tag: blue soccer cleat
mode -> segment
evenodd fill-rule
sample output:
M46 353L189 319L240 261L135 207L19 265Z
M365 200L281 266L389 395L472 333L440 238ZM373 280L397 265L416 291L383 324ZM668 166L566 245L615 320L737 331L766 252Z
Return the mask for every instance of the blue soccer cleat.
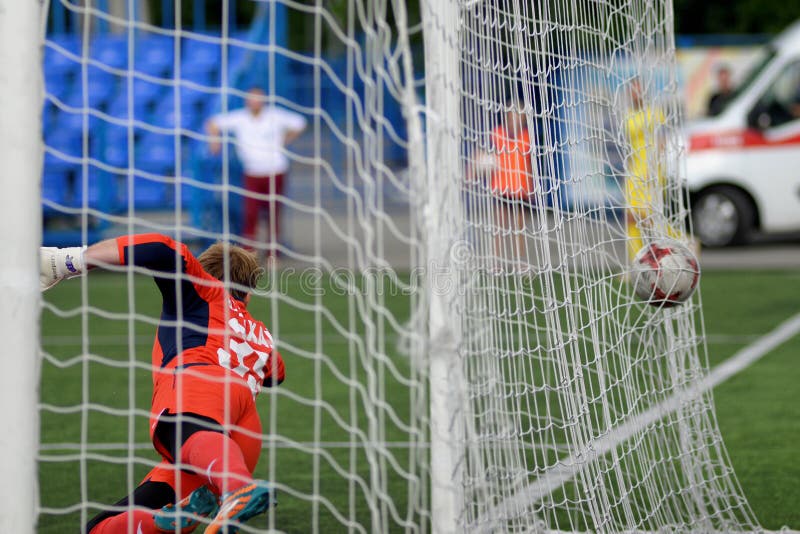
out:
M207 517L216 514L219 507L218 499L208 487L202 485L176 504L167 505L154 515L154 522L157 530L166 533L176 533L176 527L181 534L188 534L192 532L199 526L201 517Z
M215 518L206 530L206 534L216 534L220 533L231 534L238 532L239 526L230 524L235 521L240 524L257 515L264 513L271 505L276 503L271 491L264 481L255 481L252 483L223 495L220 507Z

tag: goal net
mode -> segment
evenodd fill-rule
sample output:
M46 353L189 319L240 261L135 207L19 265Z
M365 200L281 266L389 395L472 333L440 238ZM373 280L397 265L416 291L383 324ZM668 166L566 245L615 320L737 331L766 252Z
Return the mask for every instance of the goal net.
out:
M450 300L457 351L447 375L461 377L450 393L459 399L451 416L460 433L452 444L456 523L470 531L490 532L573 531L732 531L753 528L753 518L730 469L713 415L711 395L701 384L706 364L696 320L701 316L698 299L672 309L649 305L632 297L632 258L653 239L674 239L691 247L681 189L680 103L677 99L671 2L633 1L611 4L600 2L461 2L438 8L424 29L440 28L440 39L426 32L426 71L442 75L441 99L428 108L445 123L428 131L428 157L437 140L451 147L447 161L428 159L429 174L447 165L439 186L452 189L446 213L458 253L453 263L459 290ZM441 112L453 101L451 113Z
M145 3L99 0L79 3L54 0L49 6L43 39L45 161L42 174L43 240L47 246L86 245L106 237L143 232L166 233L198 252L218 239L253 247L266 269L248 309L268 326L287 365L287 382L259 395L262 453L255 475L272 483L280 505L247 524L248 531L323 532L740 531L758 528L727 460L707 386L699 296L673 309L637 301L631 283L631 256L652 239L669 238L691 246L682 191L680 119L670 0L580 1L381 0ZM44 294L42 315L38 525L41 532L72 531L131 492L159 459L149 442L152 344L160 312L160 296L147 273L119 270L71 280ZM262 104L302 118L302 134L277 150L290 169L264 191L254 191L247 175L247 140L209 130L209 119L250 104L254 87ZM251 235L247 216L254 203L265 207Z

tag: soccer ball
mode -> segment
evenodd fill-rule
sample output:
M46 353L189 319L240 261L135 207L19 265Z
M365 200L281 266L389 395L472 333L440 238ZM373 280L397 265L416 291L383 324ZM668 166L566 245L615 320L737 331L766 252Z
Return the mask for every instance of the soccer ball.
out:
M633 261L633 279L635 292L638 297L655 306L671 307L679 304L689 299L694 292L699 282L700 272L698 261L694 254L685 246L673 240L662 239L653 241L646 245L638 252Z

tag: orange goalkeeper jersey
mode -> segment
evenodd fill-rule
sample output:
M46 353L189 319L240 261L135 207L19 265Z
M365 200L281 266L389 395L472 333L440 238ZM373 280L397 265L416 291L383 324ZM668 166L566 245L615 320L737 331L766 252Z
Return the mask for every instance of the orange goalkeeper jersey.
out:
M152 352L152 362L155 382L161 374L159 370L168 371L171 376L174 369L201 366L218 366L231 370L245 381L255 396L263 385L279 384L285 377L284 363L274 346L273 338L264 324L251 316L243 303L234 298L226 291L222 282L205 272L202 266L186 246L160 234L142 234L116 238L122 264L144 268L152 275L162 295L163 305Z

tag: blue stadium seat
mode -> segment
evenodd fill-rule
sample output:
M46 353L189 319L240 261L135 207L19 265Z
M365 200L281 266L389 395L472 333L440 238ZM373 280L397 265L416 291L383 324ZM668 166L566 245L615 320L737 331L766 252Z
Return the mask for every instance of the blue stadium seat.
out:
M185 102L183 102L180 112L181 122L181 129L201 133L204 131L203 127L206 119L207 118L204 112L198 110L198 106L192 106Z
M180 79L188 81L206 87L219 87L219 78L218 65L198 63L181 64Z
M56 204L65 205L66 203L69 191L69 168L63 167L45 166L42 176L42 196L43 200L48 200ZM51 210L47 206L43 206L46 212Z
M52 129L54 125L55 121L56 113L56 107L51 100L45 99L43 104L42 111L42 131L46 132Z
M60 128L55 128L45 132L45 146L51 148L59 153L57 154L46 151L45 156L45 167L56 168L71 168L80 164L77 160L81 159L83 154L83 139L80 130Z
M58 154L46 149L42 177L42 197L61 205L68 205L72 195L71 182L81 169L82 139L78 132L54 128L45 132L45 143L46 147L56 150Z
M223 108L222 105L223 97L219 94L214 94L206 98L203 105L204 108L208 117L212 116L217 113L220 113ZM233 100L229 95L228 100L229 102L233 102L234 98ZM234 108L228 105L229 110Z
M102 155L100 160L107 164L117 168L123 169L129 167L129 160L130 146L128 143L127 139L113 137L104 141Z
M115 176L96 167L88 166L86 169L87 174L86 179L87 190L86 199L84 199L83 191L84 186L83 167L75 176L73 193L70 203L75 207L83 207L85 202L89 207L109 213L117 210Z
M74 133L80 135L84 129L84 116L86 119L86 127L90 137L96 134L94 130L96 128L100 120L98 116L90 112L84 113L80 108L83 103L79 101L70 103L69 101L73 100L75 94L71 93L67 100L69 105L79 108L74 111L69 111L57 108L54 115L53 124L57 129Z
M83 96L83 92L81 87L77 86L74 91L70 91L63 101L66 106L70 108L82 108L84 105ZM78 113L78 110L64 110L65 113Z
M199 108L203 107L208 99L212 94L212 93L184 85L181 85L180 90L180 95L181 107L184 109Z
M76 81L64 101L69 107L78 108L84 107L84 95L88 95L88 101L86 104L91 109L100 111L105 110L107 104L116 93L117 83L116 77L111 73L96 66L91 65L87 65L86 74L87 78L85 87L82 83L82 73L79 71Z
M205 116L198 106L196 102L181 100L181 106L177 111L174 107L174 103L170 101L165 101L158 107L154 117L153 124L160 127L166 128L186 130L198 132L201 130Z
M142 173L171 178L175 163L174 136L158 134L140 130L134 131L135 168L137 173L127 174L123 183L116 188L113 205L125 210L129 202L128 187L132 184L134 196L132 200L136 210L171 209L174 196L171 185L159 180L145 177ZM125 127L109 124L106 127L100 160L110 165L124 169L128 167L130 131ZM122 171L117 176L123 175Z
M117 88L117 78L110 72L90 64L87 68L87 83L89 106L93 109L103 109L116 92Z
M210 65L220 65L222 56L222 47L220 43L207 40L184 38L181 44L182 48L182 63L192 63Z
M127 140L132 135L135 141L138 139L139 133L135 128L129 129L128 125L108 121L110 122L103 122L101 126L102 130L102 137L106 139L122 140L121 139Z
M240 46L234 46L232 45L225 48L225 53L227 54L228 62L228 68L229 72L238 66L244 59L248 52L253 53L250 49Z
M107 114L110 116L120 120L125 120L129 119L129 115L128 98L124 91L121 91L115 98L110 101L107 107ZM130 118L135 118L135 110Z
M163 84L139 78L135 78L133 84L133 97L137 107L142 106L149 111L161 100L162 96L166 93L168 86ZM126 93L125 89L120 93Z
M83 112L74 112L62 110L57 110L54 120L54 123L57 130L63 132L71 132L80 135L83 129L84 123Z
M139 174L138 172L127 176L126 180L120 189L120 202L122 206L128 206L129 194L128 187L132 185L133 189L133 204L136 210L156 210L171 209L174 205L174 185L171 183L166 183L159 179L152 179Z
M194 108L185 108L180 112L181 120L181 129L199 133L203 131L203 123L205 120L205 116L200 113L197 113Z
M157 107L151 119L150 123L161 128L176 129L179 117L174 107L174 103L170 100L163 100Z
M176 157L175 144L175 139L174 135L164 135L151 132L143 134L141 139L137 146L136 157L136 167L144 171L155 174L164 175L172 175L174 172Z
M45 88L46 93L63 102L67 97L71 91L73 83L72 81L72 77L64 75L62 72L45 70L44 74Z
M69 33L65 34L57 34L47 35L46 41L51 45L70 51L70 52L78 55L81 48L81 39L80 35L73 33Z
M207 117L206 104L212 93L181 84L179 91L179 98L180 114L183 128L198 131ZM169 91L159 105L158 109L170 110L175 104L172 91Z
M123 89L117 95L114 99L110 101L107 107L107 113L112 117L123 120L131 119L138 120L145 120L147 113L147 107L146 103L133 97L133 109L129 111L129 107L127 91Z
M64 101L71 90L75 80L75 76L73 70L66 70L61 68L49 69L45 66L44 73L44 85L45 93L53 96L59 100Z
M191 100L181 100L181 107L176 110L174 101L170 98L164 98L158 105L149 123L162 128L167 128L175 130L179 127L184 130L197 130L202 124L204 117L197 107L197 103Z
M172 68L174 64L174 44L171 38L163 36L152 36L140 38L136 41L136 45L134 65L134 70L155 76L172 76Z
M95 37L90 46L90 57L110 67L118 69L127 70L129 64L127 35L102 34Z
M129 154L129 131L127 127L118 125L111 123L105 123L102 134L94 146L96 157L102 162L114 167L125 168L128 166ZM134 132L134 146L136 137Z
M71 36L48 37L45 45L43 63L44 69L46 74L73 79L76 73L80 68L79 58L80 58L80 40L75 36Z

